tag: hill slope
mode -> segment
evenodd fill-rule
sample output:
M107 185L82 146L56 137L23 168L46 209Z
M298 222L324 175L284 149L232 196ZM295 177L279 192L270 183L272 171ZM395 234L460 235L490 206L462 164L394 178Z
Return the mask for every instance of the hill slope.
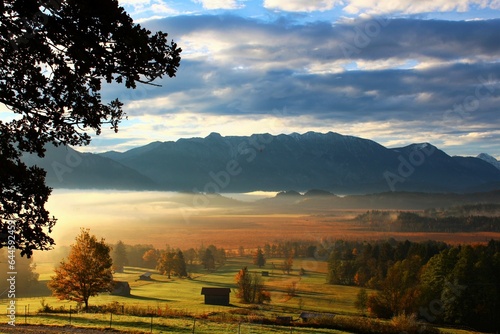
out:
M47 172L46 181L49 186L56 188L99 189L127 189L132 190L157 189L158 187L155 182L135 170L125 166L114 160L96 154L86 153L81 153L69 147L60 147L48 146L45 158L27 154L23 156L23 160L29 165L37 165L42 168Z

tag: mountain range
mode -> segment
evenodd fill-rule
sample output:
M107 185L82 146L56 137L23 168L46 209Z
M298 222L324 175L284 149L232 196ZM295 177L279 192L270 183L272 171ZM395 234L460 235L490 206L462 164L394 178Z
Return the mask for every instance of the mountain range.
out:
M500 189L500 162L485 153L475 157L450 156L430 143L413 144L398 148L387 148L371 140L331 132L323 133L308 132L303 134L296 133L285 135L256 134L251 136L222 136L214 132L204 138L193 138L164 142L155 142L123 152L81 153L69 147L47 147L46 157L42 159L29 155L24 156L26 163L39 165L47 171L47 183L54 188L80 188L183 191L213 193L296 190L320 189L339 194L356 194L392 191L445 192L473 192Z

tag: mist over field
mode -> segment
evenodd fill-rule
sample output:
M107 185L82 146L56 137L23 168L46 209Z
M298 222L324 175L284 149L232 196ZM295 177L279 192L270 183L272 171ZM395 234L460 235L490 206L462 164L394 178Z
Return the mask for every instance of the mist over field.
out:
M241 246L252 248L278 240L304 240L317 241L327 238L379 240L388 238L422 240L433 239L454 242L460 241L483 242L496 235L494 231L457 231L465 233L442 234L437 231L416 230L412 233L391 229L399 211L421 212L432 207L448 207L462 203L472 203L486 199L492 203L500 203L499 194L495 192L469 195L444 194L392 193L357 196L338 196L327 193L319 195L313 192L302 194L291 190L278 193L260 192L245 194L215 194L142 191L92 190L72 190L54 189L47 207L58 220L52 235L58 246L70 245L81 228L88 228L96 235L105 239L111 245L121 240L127 244L150 244L161 249L167 245L184 249L212 244L234 250ZM390 210L388 225L375 228L370 221L354 220L356 216L365 213L369 210Z
M183 194L170 192L141 191L85 190L72 190L54 189L48 204L48 209L58 220L52 235L58 245L68 245L72 243L80 228L89 228L97 235L104 238L111 244L121 240L128 244L149 243L162 247L168 242L181 248L183 241L187 244L191 243L188 237L182 241L178 239L173 240L168 236L188 228L196 228L202 224L200 217L228 214L235 210L244 210L245 204L260 199L273 196L275 193L260 192L244 194L227 194L220 203L218 198L210 198L204 195ZM214 225L207 221L206 226Z

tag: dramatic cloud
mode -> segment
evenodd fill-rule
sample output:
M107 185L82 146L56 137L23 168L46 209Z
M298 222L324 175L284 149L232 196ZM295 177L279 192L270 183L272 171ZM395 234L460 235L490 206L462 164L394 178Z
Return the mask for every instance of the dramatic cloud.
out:
M165 95L165 90L157 91L161 97L135 101L129 108L155 113L182 111L233 114L247 113L266 114L272 110L287 107L291 114L320 114L324 117L352 118L352 111L358 116L375 118L382 117L413 118L412 112L441 113L440 117L469 96L474 97L478 89L482 107L488 107L496 96L500 67L497 61L500 45L496 42L500 37L500 20L463 22L408 20L365 20L347 24L332 25L321 23L299 26L282 23L267 23L234 17L210 17L169 18L154 24L177 30L179 43L188 50L174 88L167 81L164 87L172 93ZM456 117L481 118L481 112L456 114Z
M373 15L396 13L405 14L418 14L436 12L464 12L468 11L472 8L484 8L499 9L500 5L500 1L496 0L457 0L453 1L447 0L420 1L408 0L401 0L397 1L387 0L350 0L346 1L338 0L321 0L311 1L293 0L289 1L271 0L264 0L264 7L270 9L292 12L303 12L326 11L338 7L348 14L358 14L365 13Z
M363 11L373 14L401 13L408 14L414 14L436 12L449 12L454 11L463 12L468 11L471 7L476 6L482 8L489 7L494 9L498 9L499 4L498 0L487 1L483 0L453 0L455 1L445 0L419 1L409 0L390 1L385 0L349 0L343 10L351 14L356 14Z
M282 133L314 131L329 131L362 136L395 146L425 141L448 148L450 153L473 155L484 151L500 157L500 146L492 142L498 137L500 86L500 21L494 9L500 8L500 0L418 1L371 1L359 0L281 1L267 0L263 2L230 0L185 2L182 7L177 3L157 0L147 1L135 0L127 3L138 10L145 10L153 4L163 5L186 14L143 22L148 29L166 31L183 49L181 66L176 78L160 80L161 87L140 87L134 91L126 91L116 86L108 86L104 95L110 98L118 97L125 102L125 109L133 123L122 125L127 134L121 138L120 147L155 140L171 140L179 137L204 136L211 132L219 132L226 135L246 135L256 132ZM436 19L442 12L449 18L460 14L462 19ZM126 136L133 138L127 144Z

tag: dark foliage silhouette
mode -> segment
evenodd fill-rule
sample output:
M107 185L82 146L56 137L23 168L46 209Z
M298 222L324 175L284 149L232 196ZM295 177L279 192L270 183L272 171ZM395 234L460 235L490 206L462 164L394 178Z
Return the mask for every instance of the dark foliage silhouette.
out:
M35 249L49 249L55 242L49 235L56 221L44 207L51 190L45 185L45 171L36 167L30 167L21 161L22 153L34 153L43 158L46 144L63 145L88 145L91 139L89 132L100 133L105 123L116 132L124 114L120 100L103 101L101 95L102 83L124 84L128 88L135 89L139 83L154 85L154 80L166 75L174 77L180 62L181 49L162 32L152 33L136 24L116 0L83 1L63 0L8 0L0 2L0 102L14 114L12 121L0 122L0 232L2 236L0 247L6 247L8 234L23 255L30 256Z

